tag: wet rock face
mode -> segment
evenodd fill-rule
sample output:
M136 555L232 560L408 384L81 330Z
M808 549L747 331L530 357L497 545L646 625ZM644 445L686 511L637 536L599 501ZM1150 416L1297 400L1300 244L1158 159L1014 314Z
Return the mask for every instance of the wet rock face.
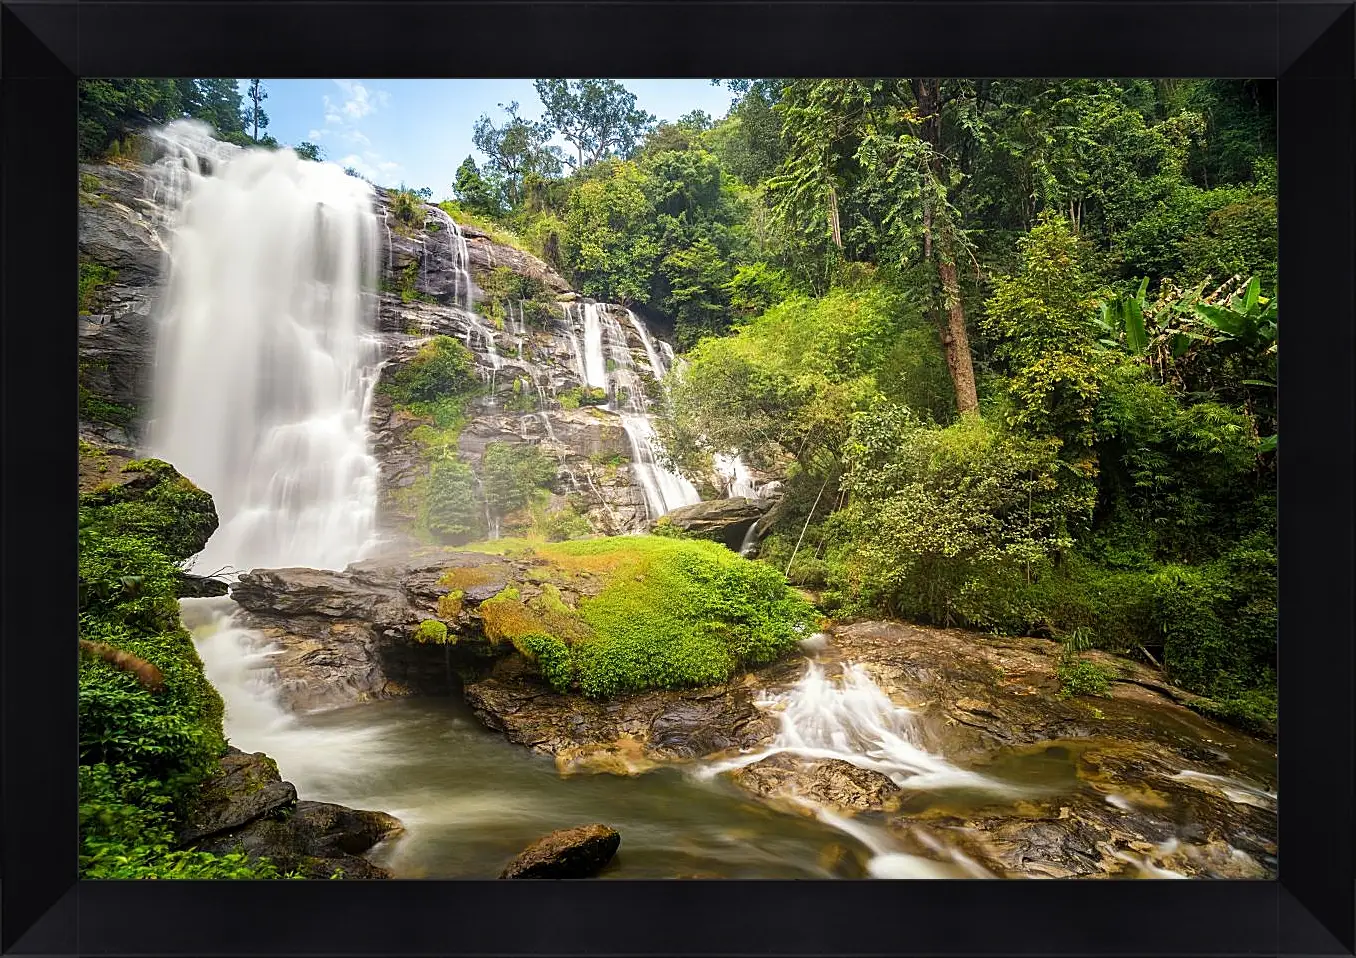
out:
M79 171L85 184L93 186L93 191L82 190L78 232L80 253L87 260L117 271L119 280L126 285L136 287L151 286L157 281L167 249L156 225L158 212L148 193L145 168L82 164Z
M557 474L550 487L552 511L569 505L582 512L593 532L611 535L639 531L650 526L643 493L630 468L633 450L618 414L590 406L567 408L583 385L564 313L559 307L551 329L498 330L486 319L450 304L415 301L403 304L397 296L383 294L379 315L387 359L382 376L394 375L430 336L449 336L462 342L471 352L486 392L467 408L468 421L458 435L458 457L478 472L486 447L493 443L532 446L556 462ZM428 454L416 439L416 430L427 422L396 407L378 391L372 406L370 427L380 468L379 519L384 529L405 533L412 530L431 470ZM648 358L630 322L619 323L640 376L648 376ZM503 534L513 533L513 517L498 516Z
M783 808L806 812L805 802L886 830L906 852L945 861L955 849L971 874L1013 877L1118 877L1167 874L1212 877L1274 877L1276 870L1275 752L1269 745L1200 717L1177 701L1190 696L1168 686L1153 669L1105 656L1121 670L1110 698L1060 700L1055 669L1061 647L1047 640L988 636L885 622L861 622L838 627L816 658L830 671L841 662L860 663L895 703L913 710L920 745L962 768L1013 786L1005 790L909 788L886 775L836 758L779 751L727 773L732 783ZM778 732L779 712L763 704L788 691L804 674L804 662L791 660L753 672L740 681L706 689L653 692L601 702L552 693L522 661L510 656L483 679L466 684L465 695L480 719L510 740L555 756L562 770L638 774L660 763L732 757L769 748Z
M297 871L309 878L329 879L337 872L348 878L390 878L390 873L359 856L404 829L398 819L381 812L352 809L327 803L298 801L293 784L281 780L276 764L263 753L246 754L232 747L222 759L219 774L205 785L179 837L180 846L222 855L237 851L272 860L282 872Z
M1109 698L1060 700L1055 669L1060 649L1056 642L1020 637L993 637L886 622L862 622L837 627L820 660L862 663L894 701L915 711L919 736L929 750L978 773L1016 786L1009 792L955 794L908 791L863 769L782 753L737 771L731 780L756 794L773 799L801 798L843 812L871 815L913 853L932 857L940 847L960 849L982 873L1011 877L1101 877L1161 874L1214 877L1274 877L1276 848L1275 753L1269 745L1192 713L1178 701L1191 698L1144 665L1093 654L1120 671Z
M619 833L605 824L590 824L553 832L534 842L510 863L499 877L503 879L565 879L593 877L614 857L621 841Z
M150 396L154 346L153 312L157 294L156 286L167 251L156 224L157 210L146 194L145 168L104 165L81 165L82 186L78 222L78 252L82 265L103 269L103 283L92 290L88 314L79 317L80 384L87 397L82 404L81 435L121 444L135 444L140 438L140 426Z

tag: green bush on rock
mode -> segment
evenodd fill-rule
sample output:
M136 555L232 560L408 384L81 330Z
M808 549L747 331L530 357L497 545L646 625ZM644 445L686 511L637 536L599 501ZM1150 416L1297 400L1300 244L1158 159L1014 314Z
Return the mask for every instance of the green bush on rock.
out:
M535 545L530 552L546 574L562 582L602 583L601 589L570 606L548 581L539 597L524 601L517 587L510 587L478 608L491 641L508 639L536 664L547 682L560 691L572 685L588 697L603 698L655 688L675 688L713 684L729 679L738 669L768 663L789 652L817 621L813 608L788 587L784 578L773 568L741 558L717 543L650 536L631 536Z

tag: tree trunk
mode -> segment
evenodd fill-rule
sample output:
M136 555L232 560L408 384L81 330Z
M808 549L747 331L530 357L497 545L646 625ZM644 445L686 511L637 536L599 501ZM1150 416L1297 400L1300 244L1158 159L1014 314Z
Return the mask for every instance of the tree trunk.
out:
M976 411L978 407L975 377L955 263L951 255L951 244L944 231L939 238L938 271L946 304L947 320L943 338L947 361L955 392L957 411L962 414Z
M941 219L939 224L929 201L925 199L924 220L924 239L925 257L930 260L934 247L937 254L937 270L947 314L945 327L940 331L953 384L958 412L964 414L976 411L978 406L974 372L954 256L954 245L945 209L941 210ZM912 82L922 120L922 133L932 152L931 170L938 182L942 182L941 156L940 80L935 79L919 79ZM938 227L935 245L932 237L934 225Z
M828 211L831 234L834 243L840 250L843 248L837 199L835 188L830 184L828 191L828 198L829 204Z

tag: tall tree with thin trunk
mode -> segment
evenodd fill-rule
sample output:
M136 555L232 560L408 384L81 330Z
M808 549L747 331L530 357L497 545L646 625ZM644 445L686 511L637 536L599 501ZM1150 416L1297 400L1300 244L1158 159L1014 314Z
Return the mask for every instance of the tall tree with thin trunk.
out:
M945 197L946 178L942 138L940 81L936 79L913 79L912 84L917 106L917 121L921 138L928 146L928 173L937 189L924 191L924 237L925 255L929 262L935 261L941 288L946 318L941 334L955 391L957 409L961 414L976 411L978 407L975 377L955 259L957 245L953 222L944 202L941 209L934 209L934 197Z
M266 129L269 121L267 115L263 110L261 105L268 95L262 84L262 79L251 79L247 91L247 97L251 103L245 112L245 123L253 129L251 135L254 142L259 142L261 128Z

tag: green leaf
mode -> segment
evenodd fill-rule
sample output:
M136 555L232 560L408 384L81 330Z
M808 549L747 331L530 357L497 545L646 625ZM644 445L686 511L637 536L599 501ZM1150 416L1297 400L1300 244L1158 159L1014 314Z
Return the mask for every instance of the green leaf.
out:
M1136 296L1137 301L1142 304L1145 300L1150 277L1146 276L1141 281Z
M1251 278L1247 287L1244 299L1244 307L1246 312L1252 312L1257 305L1260 293L1260 282L1257 276Z
M1133 355L1142 355L1146 350L1148 341L1143 312L1139 301L1132 299L1123 301L1123 309L1127 347Z
M1229 309L1206 304L1196 304L1194 308L1196 313L1211 327L1231 337L1238 337L1243 333L1246 324L1243 317Z
M1263 453L1271 452L1276 450L1278 438L1277 433L1259 440L1259 451Z

